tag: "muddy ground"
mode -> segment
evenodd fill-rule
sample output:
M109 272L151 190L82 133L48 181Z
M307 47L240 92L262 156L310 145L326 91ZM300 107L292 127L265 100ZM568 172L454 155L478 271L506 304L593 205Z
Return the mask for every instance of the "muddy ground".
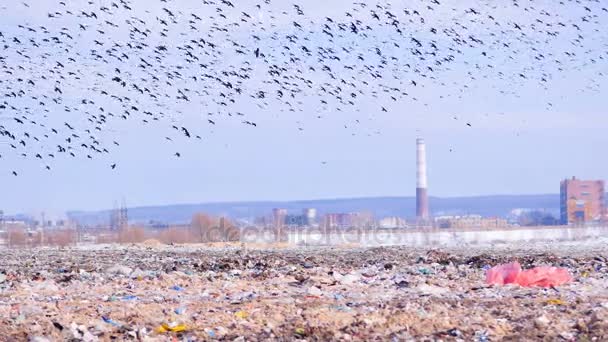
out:
M156 340L160 341L231 340L263 341L272 340L453 340L476 341L518 340L606 340L608 336L608 302L607 251L605 243L583 243L546 245L466 247L446 249L394 247L362 249L354 248L269 249L265 248L144 245L59 249L0 250L0 340L56 341L61 340ZM556 288L487 287L484 283L484 271L487 267L518 259L524 268L542 265L565 266L575 279L572 283Z

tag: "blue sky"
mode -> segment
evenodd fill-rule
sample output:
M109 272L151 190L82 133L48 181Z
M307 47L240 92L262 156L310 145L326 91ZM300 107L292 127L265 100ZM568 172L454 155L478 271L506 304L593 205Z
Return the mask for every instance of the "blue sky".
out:
M167 112L175 111L175 122L186 125L202 135L202 141L176 138L171 144L163 138L170 132L166 124L151 124L144 128L137 122L118 122L107 129L107 139L119 138L122 145L110 155L92 160L66 158L56 161L51 172L44 169L39 162L10 153L6 145L0 144L2 170L0 178L4 190L0 206L5 212L37 214L43 211L58 214L70 209L87 210L109 208L124 198L129 206L248 200L283 200L373 196L411 196L415 194L415 140L419 135L427 140L430 194L434 196L465 196L495 194L557 193L560 179L574 175L583 178L607 178L608 162L602 153L608 142L605 93L606 77L598 74L606 65L606 59L592 66L577 59L566 64L570 69L557 73L546 90L534 82L501 80L482 70L474 82L467 74L477 57L465 54L451 69L440 74L446 88L431 82L410 91L412 99L385 104L391 108L387 113L379 111L379 100L368 96L362 98L356 109L322 111L313 95L303 100L302 111L286 112L278 104L260 108L249 102L236 106L259 125L254 128L232 119L219 119L213 128L206 124L206 112L215 110L195 104L167 105ZM22 23L48 25L44 16L55 2L39 0L34 8L0 4L0 13L5 19L0 25L1 32L16 32L15 25ZM512 43L520 50L515 54L495 51L496 68L510 74L536 65L528 49L531 45ZM596 34L589 30L583 47L575 48L566 37L559 44L535 45L544 51L581 50L608 51L605 30ZM307 17L318 21L325 15L340 16L350 2L342 1L323 2L314 0L302 5ZM574 21L580 14L541 0L537 4ZM519 22L528 23L517 11L507 7L493 10L506 17L518 18ZM54 121L78 120L77 114L57 112L47 120ZM465 8L479 2L441 1L446 8ZM180 1L169 6L196 11L197 1ZM447 24L454 14L438 12L428 19ZM457 96L450 82L469 84L468 91ZM278 19L275 24L280 30L292 30L288 19ZM146 16L152 18L160 13L160 5L150 4ZM597 27L607 29L608 15L598 17ZM292 7L286 3L269 7L277 13ZM141 10L144 0L136 0L132 8ZM270 20L265 12L258 12L258 18ZM19 178L9 174L12 169L19 170ZM517 96L505 94L499 90L515 91ZM109 170L110 163L117 163L117 170ZM177 150L183 158L172 157ZM541 71L528 69L531 75ZM321 110L323 119L316 118Z

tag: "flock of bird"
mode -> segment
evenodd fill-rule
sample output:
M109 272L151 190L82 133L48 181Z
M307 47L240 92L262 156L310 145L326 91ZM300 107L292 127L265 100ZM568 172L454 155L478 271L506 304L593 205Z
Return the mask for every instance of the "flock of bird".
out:
M460 96L473 88L477 79L503 85L497 89L506 96L515 95L525 83L545 90L563 72L590 69L599 70L587 87L598 92L599 81L608 71L607 8L600 0L535 0L475 1L419 0L401 4L386 1L352 3L338 16L309 15L304 5L293 4L281 9L269 0L237 2L232 0L199 0L186 7L187 1L169 0L69 0L52 2L51 10L39 19L23 15L19 24L0 24L0 141L0 154L16 153L25 158L35 158L50 171L53 159L66 158L93 159L112 152L121 140L115 129L125 121L134 122L130 129L154 125L166 128L166 141L171 142L178 138L203 140L203 126L214 126L223 120L235 120L253 128L259 126L250 113L311 111L317 120L337 111L356 110L363 103L377 103L377 115L406 107L410 101L419 101L415 94L419 88L431 88L438 99ZM15 3L21 13L39 11L40 4L32 2Z

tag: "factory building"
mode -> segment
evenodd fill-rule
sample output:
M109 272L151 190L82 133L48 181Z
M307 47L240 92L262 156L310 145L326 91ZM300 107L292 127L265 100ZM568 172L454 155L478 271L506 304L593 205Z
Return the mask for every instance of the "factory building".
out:
M601 220L602 216L605 212L605 183L601 180L581 180L574 178L563 180L560 185L560 220L563 225L576 224L582 224Z
M407 228L408 226L407 222L405 219L398 217L387 217L378 221L378 228L385 229L394 229Z
M273 223L275 227L287 226L288 227L306 227L304 226L312 227L317 225L317 213L316 209L312 208L304 209L300 215L288 214L287 209L273 209Z
M309 226L316 226L317 224L317 210L313 208L308 208L303 210L303 215L306 219L306 225Z
M485 218L479 215L469 215L465 216L443 216L434 218L436 228L437 227L447 229L451 228L456 229L468 229L470 228L487 229L505 228L510 226L509 225L506 219L498 218Z
M334 213L326 214L324 218L324 224L325 228L341 228L341 229L354 227L359 228L371 227L374 223L374 219L373 214L366 212L353 212L351 213Z

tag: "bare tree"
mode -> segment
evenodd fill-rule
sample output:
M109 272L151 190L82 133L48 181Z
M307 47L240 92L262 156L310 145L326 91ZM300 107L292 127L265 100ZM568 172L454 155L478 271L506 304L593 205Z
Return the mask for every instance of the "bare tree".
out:
M9 247L22 246L26 245L27 241L27 235L24 228L17 228L11 227L13 228L9 228L7 232L8 236L8 243Z
M191 231L188 227L169 227L158 234L158 238L161 242L169 244L174 243L184 244L187 243L192 243L195 237L193 235Z
M145 241L146 237L144 227L138 226L132 226L130 227L126 227L120 230L119 235L119 243L139 243Z
M234 224L234 223L227 218L223 217L218 219L202 213L198 213L193 216L191 227L192 233L199 237L200 242L215 242L238 241L240 240L240 231Z
M71 229L58 229L60 230L47 231L45 232L46 238L46 244L53 246L65 247L72 244L76 242L77 235L75 230Z
M240 241L240 229L234 225L232 221L226 218L220 218L220 225L219 229L222 237L222 240L228 242Z
M208 242L213 240L212 236L214 232L213 233L213 228L217 226L217 220L206 214L202 213L198 213L193 216L191 228L194 235L198 236L199 242Z

